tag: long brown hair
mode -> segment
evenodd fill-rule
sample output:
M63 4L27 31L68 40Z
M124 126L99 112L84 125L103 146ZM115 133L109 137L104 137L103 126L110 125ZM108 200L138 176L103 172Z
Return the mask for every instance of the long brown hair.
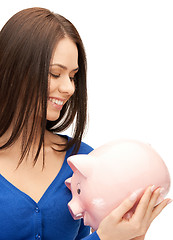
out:
M22 134L23 142L21 148L21 157L19 164L23 161L25 155L29 153L31 146L36 138L38 127L38 117L41 111L41 133L37 152L34 159L34 165L39 155L42 145L44 150L44 137L45 129L51 131L60 132L68 128L75 119L75 124L72 138L64 147L63 152L74 146L73 153L77 153L79 149L86 123L87 109L86 69L86 57L84 47L81 39L76 29L73 24L61 15L55 14L47 9L41 8L30 8L21 11L16 14L5 24L0 33L0 138L6 132L13 122L13 128L11 136L8 140L0 149L4 149L10 147L18 138ZM48 85L49 67L53 51L57 43L65 37L69 37L76 45L78 49L78 60L79 70L76 75L75 84L75 93L64 106L61 111L60 116L56 121L52 122L46 120L48 89ZM32 128L28 134L28 124L32 113ZM56 125L53 131L50 129Z

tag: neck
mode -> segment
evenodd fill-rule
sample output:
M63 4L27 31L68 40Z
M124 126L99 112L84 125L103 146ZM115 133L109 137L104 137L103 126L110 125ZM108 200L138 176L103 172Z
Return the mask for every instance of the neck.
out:
M0 150L0 155L7 156L15 162L16 162L16 167L21 157L21 147L23 143L23 132L22 132L16 141L14 141L12 145L5 149ZM63 138L57 135L53 134L47 130L45 130L44 139L44 147L45 153L48 153L53 150L51 149L62 150L62 147L55 145L58 144L66 144L66 139ZM33 163L34 158L37 152L40 139L41 129L42 128L38 128L36 136L34 136L35 138L28 154L27 157L25 156L23 160L23 164L25 162L32 165ZM4 145L9 139L11 135L13 130L13 126L11 126L0 139L0 146ZM43 147L42 145L38 159L38 162L42 163L43 159ZM28 133L30 133L32 127L28 128ZM28 135L26 140L28 140Z
M30 147L30 154L33 160L33 154L37 154L36 153L39 145L41 133L41 128L39 124L39 121L37 121L37 126L35 126L36 131L33 136L33 138L29 136L33 130L33 126L32 125L33 121L31 120L32 121L28 121L27 129L25 126L22 130L19 136L14 138L14 139L10 145L7 145L7 148L0 150L0 153L7 152L14 157L15 155L16 157L16 159L20 159L22 150L22 145L24 151L26 144L30 142L31 143ZM15 132L14 125L15 127L14 120L11 125L3 135L0 139L0 146L7 144L11 137L14 133Z

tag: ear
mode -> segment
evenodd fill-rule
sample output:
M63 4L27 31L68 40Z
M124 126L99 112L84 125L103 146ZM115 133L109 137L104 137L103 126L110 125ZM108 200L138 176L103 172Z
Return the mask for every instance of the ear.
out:
M65 184L70 191L71 189L71 177L65 180Z
M77 154L79 155L74 155L68 158L67 161L69 165L73 171L74 173L77 169L84 177L88 177L91 173L93 170L93 166L92 166L94 162L94 157L89 156L91 155L83 154Z

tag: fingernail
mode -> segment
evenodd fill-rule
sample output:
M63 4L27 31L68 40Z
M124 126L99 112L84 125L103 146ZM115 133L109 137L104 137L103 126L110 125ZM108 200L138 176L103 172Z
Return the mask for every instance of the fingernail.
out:
M152 185L151 190L152 193L155 189L155 185Z
M137 195L135 191L134 194L133 192L129 198L129 200L133 202L136 201L137 197Z
M173 203L173 200L171 198L167 203L167 205L171 203L172 201Z

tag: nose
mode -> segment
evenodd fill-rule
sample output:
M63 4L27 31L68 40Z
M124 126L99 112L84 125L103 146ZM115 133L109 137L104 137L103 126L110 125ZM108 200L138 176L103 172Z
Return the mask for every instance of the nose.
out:
M84 211L83 210L79 204L79 203L73 200L72 200L68 203L68 207L71 214L75 221L76 220L82 218L83 216Z
M71 94L72 96L75 90L75 86L74 81L71 80L69 76L64 76L61 80L60 84L59 82L59 88L58 86L59 92L64 94L64 93L71 96Z

